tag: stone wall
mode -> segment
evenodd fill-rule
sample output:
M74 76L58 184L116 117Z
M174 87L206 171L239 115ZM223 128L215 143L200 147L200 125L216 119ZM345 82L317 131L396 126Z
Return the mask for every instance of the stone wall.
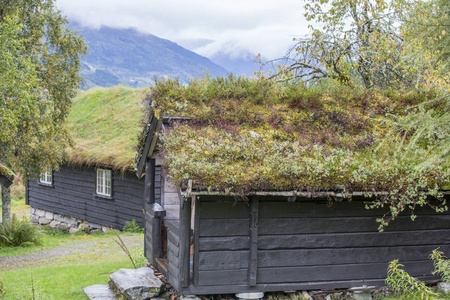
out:
M102 231L105 232L109 231L111 229L109 227L75 218L35 208L30 208L30 219L32 223L37 225L44 226L49 226L56 229L61 230L68 230L70 234L80 231L84 231L89 233Z

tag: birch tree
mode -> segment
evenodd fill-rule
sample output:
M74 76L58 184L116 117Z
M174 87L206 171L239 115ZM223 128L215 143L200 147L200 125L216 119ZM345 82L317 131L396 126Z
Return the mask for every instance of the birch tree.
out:
M48 168L56 169L63 158L63 151L71 142L66 122L72 99L76 92L79 82L80 56L86 52L86 46L83 40L67 26L67 20L55 9L53 0L8 0L0 2L0 121L0 161L15 172L22 174L25 180L38 175ZM8 207L9 191L5 191L2 198L3 206Z

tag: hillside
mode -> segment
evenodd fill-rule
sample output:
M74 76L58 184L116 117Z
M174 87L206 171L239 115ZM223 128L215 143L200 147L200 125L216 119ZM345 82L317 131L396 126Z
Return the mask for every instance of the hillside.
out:
M189 78L200 77L207 73L213 77L227 75L227 70L215 64L208 59L184 48L168 40L149 34L142 34L133 29L118 29L106 27L95 29L84 27L76 23L71 23L72 28L80 33L89 44L88 54L82 58L82 69L81 74L84 78L83 89L88 89L94 86L101 86L106 87L121 84L133 87L143 87L151 85L155 76L162 77L179 78L181 82L187 82Z

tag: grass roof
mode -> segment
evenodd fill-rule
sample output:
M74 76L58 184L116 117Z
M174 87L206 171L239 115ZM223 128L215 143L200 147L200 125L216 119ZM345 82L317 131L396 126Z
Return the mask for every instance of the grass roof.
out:
M142 121L145 114L143 101L148 93L149 89L134 89L122 86L118 86L110 88L97 88L86 91L80 91L74 100L72 109L68 118L70 131L73 137L74 147L67 150L69 164L106 166L116 169L124 170L132 167L139 135L142 129Z
M1 175L7 178L8 180L13 181L14 177L14 173L7 167L4 165L0 163L0 175Z
M182 85L175 80L160 81L152 91L152 107L156 117L160 119L167 116L188 117L190 121L180 121L162 134L161 150L165 158L165 171L174 182L184 185L191 179L195 188L228 193L248 194L257 191L357 191L371 192L384 191L397 197L416 197L423 198L425 194L437 195L439 189L449 184L449 165L438 161L434 164L420 165L428 155L427 140L407 152L402 145L403 136L400 132L385 140L386 132L391 130L396 118L415 111L410 108L436 97L436 93L416 90L405 92L391 90L385 91L356 89L331 83L313 88L290 84L231 77L192 81L188 86Z
M396 118L415 112L418 105L436 97L436 92L414 90L405 92L392 90L383 91L356 89L331 83L311 88L300 85L231 77L225 78L196 80L185 86L174 80L158 81L152 91L151 107L155 116L161 120L165 117L187 117L189 121L179 121L162 133L160 149L165 159L165 171L172 181L186 187L191 180L193 190L237 194L245 196L260 191L306 191L312 195L318 191L337 191L341 194L361 193L368 196L383 191L370 206L375 207L389 205L392 220L404 209L429 204L429 195L442 200L442 206L432 207L438 210L446 209L441 190L450 183L449 162L436 161L432 163L423 164L429 153L429 146L432 139L435 146L439 136L428 136L408 149L403 142L409 138L400 131L395 130ZM433 101L433 111L439 112L440 103ZM391 132L390 138L386 139L386 132ZM382 225L390 220L381 219Z

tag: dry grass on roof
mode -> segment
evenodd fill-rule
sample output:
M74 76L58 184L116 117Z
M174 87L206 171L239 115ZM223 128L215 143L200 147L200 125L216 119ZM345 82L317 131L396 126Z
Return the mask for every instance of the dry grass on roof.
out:
M84 165L101 165L123 170L132 167L139 135L142 129L141 122L144 116L144 107L143 103L150 89L135 89L122 86L117 86L110 88L96 88L86 91L80 91L74 100L72 109L69 118L69 126L74 142L74 147L67 150L69 164Z

